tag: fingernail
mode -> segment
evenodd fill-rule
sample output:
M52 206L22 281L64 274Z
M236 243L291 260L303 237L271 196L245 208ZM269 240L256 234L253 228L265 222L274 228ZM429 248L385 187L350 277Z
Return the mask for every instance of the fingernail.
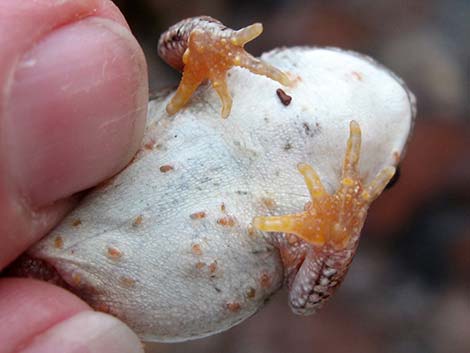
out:
M9 174L20 192L34 205L44 205L94 185L117 172L127 164L139 146L144 128L148 95L147 75L145 59L139 45L127 29L109 19L89 18L55 30L23 56L17 66L13 77L9 95L6 100L6 117L5 128L9 159Z
M71 352L108 353L143 353L142 345L137 336L123 323L112 316L101 313L90 311L84 311L54 326L43 333L35 337L28 346L21 351L21 353L67 353Z

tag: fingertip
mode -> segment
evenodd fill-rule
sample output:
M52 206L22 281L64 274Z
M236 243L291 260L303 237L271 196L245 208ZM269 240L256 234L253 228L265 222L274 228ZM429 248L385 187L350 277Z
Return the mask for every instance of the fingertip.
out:
M31 338L41 333L60 322L69 318L83 311L90 311L91 309L86 303L71 293L59 287L43 282L37 280L22 278L1 278L0 283L0 352L11 352L30 341Z
M142 345L134 332L118 319L106 314L92 311L88 305L71 293L63 289L47 283L31 279L15 278L2 278L0 282L0 340L0 352L10 352L59 353L77 352L124 353L143 352Z
M116 173L125 166L137 150L144 132L148 94L147 73L144 55L134 37L120 25L108 19L88 18L54 31L28 52L18 64L6 106L5 122L7 143L11 146L9 153L9 172L20 194L34 206L42 206L92 186Z
M66 320L59 323L43 333L35 337L28 346L21 350L20 353L57 353L86 352L115 353L143 353L143 346L135 333L130 330L126 325L117 319L109 315L103 313L88 311L84 311Z

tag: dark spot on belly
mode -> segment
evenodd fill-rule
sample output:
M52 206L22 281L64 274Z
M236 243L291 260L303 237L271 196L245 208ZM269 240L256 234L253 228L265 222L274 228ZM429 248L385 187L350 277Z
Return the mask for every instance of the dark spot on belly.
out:
M288 95L280 88L279 87L276 91L276 93L280 100L283 105L287 106L291 103L292 99L292 97Z

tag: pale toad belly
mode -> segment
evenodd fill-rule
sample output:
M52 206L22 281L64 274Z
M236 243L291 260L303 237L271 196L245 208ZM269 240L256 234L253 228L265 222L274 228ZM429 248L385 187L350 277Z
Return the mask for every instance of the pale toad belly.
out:
M30 250L30 255L45 260L54 266L75 292L96 308L110 312L125 321L145 340L176 341L200 337L225 330L253 314L284 283L283 261L269 233L260 232L253 227L253 217L300 213L311 197L301 174L296 170L297 163L307 163L314 167L327 192L332 193L340 187L342 165L351 120L356 120L362 130L362 143L358 174L365 184L370 183L381 170L398 164L413 124L414 98L402 83L386 70L363 56L335 49L291 48L265 53L261 59L299 79L292 87L282 89L293 99L286 107L276 93L279 83L239 68L230 70L228 80L234 102L229 119L220 119L220 101L215 92L206 86L199 89L187 106L171 117L164 111L171 94L161 96L149 104L149 121L143 147L131 164L112 180L92 191L74 211L48 236ZM297 269L289 269L288 278Z

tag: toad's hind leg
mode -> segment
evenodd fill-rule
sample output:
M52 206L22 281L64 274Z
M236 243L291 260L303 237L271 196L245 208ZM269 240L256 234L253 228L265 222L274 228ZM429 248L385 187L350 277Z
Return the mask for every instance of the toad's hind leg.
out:
M320 198L326 195L327 193L323 186L319 177L315 170L309 165L305 163L299 163L298 168L299 172L303 175L305 182L310 194L312 200Z
M394 175L396 171L396 167L389 166L380 171L376 176L364 189L362 196L365 202L371 202L375 200L382 192L388 184Z
M358 166L361 146L361 130L358 123L354 120L350 122L350 133L346 149L342 170L342 183L347 185L351 183L351 179L357 178L358 170L357 171Z
M318 221L322 221L316 211L317 203L322 204L324 200L332 196L326 192L323 186L318 175L310 165L304 163L300 163L297 168L303 176L312 201L306 204L306 211L296 214L292 214L279 216L261 217L255 217L252 224L259 230L270 232L277 232L294 234L309 243L321 246L325 243L325 235L322 231L318 231L321 227Z
M340 206L338 210L338 219L335 225L339 232L340 232L348 227L348 222L351 218L350 216L351 210L360 208L356 201L358 192L362 189L362 184L358 174L358 167L360 155L362 134L358 123L354 120L349 123L350 131L342 167L341 178L341 185L337 192L338 199L340 202Z
M355 253L368 208L373 200L379 196L394 174L395 168L390 166L385 168L367 185L363 184L358 168L361 146L361 131L358 122L350 121L350 131L341 172L341 179L340 186L333 195L326 192L317 174L312 167L303 163L299 165L299 170L304 177L312 201L307 204L304 211L296 214L268 217L255 217L253 223L256 228L263 231L295 234L299 239L301 246L293 247L292 254L290 248L286 249L281 241L279 247L286 272L290 291L289 298L292 310L299 314L310 314L322 306L340 284L347 272ZM298 261L293 263L290 259L301 259L304 255L304 260L299 267L291 267L299 265ZM282 256L287 253L291 256Z
M380 171L370 183L366 185L362 185L361 179L359 175L358 168L361 146L361 130L359 124L354 120L350 122L350 135L347 144L342 170L342 175L341 186L337 193L342 193L342 199L346 201L350 198L355 197L358 190L362 190L358 203L368 205L380 195L396 171L396 168L392 166L386 167Z
M328 244L337 250L349 247L356 243L365 220L368 208L373 200L381 193L395 172L395 167L384 168L375 178L372 182L364 186L358 170L359 159L361 146L361 131L358 122L350 121L350 132L343 162L340 187L333 195L326 192L317 174L311 166L303 163L299 164L299 170L304 177L311 199L302 213L270 217L256 217L253 222L255 227L263 231L289 233L294 234L308 243L318 246Z

